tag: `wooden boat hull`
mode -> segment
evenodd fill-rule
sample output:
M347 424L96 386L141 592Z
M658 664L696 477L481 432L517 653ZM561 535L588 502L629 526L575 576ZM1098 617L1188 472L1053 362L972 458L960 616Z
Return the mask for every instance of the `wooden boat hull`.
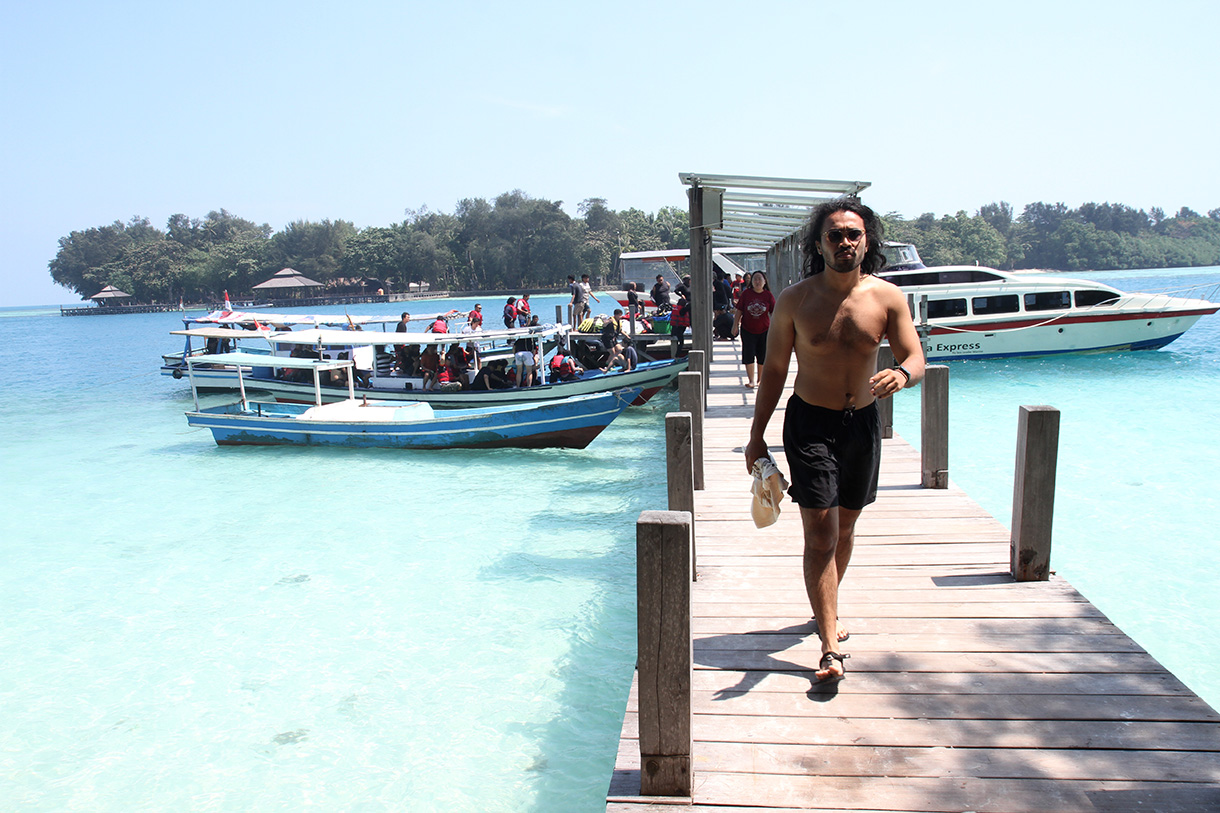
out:
M186 413L188 425L211 430L218 446L269 446L290 445L417 449L466 448L586 448L641 392L636 387L616 391L541 402L474 409L443 410L425 419L391 420L345 420L320 417L326 409L296 404L252 404L244 411L237 403ZM370 409L410 412L403 405L379 400ZM358 403L333 403L327 406L361 409ZM311 419L306 413L320 415Z

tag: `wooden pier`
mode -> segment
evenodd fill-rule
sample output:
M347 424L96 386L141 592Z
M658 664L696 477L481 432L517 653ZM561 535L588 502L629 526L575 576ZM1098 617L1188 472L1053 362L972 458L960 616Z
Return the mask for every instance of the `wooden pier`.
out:
M606 808L609 813L674 810L674 805L721 813L767 810L936 811L1220 811L1220 716L1062 579L1016 582L1010 574L1010 532L950 481L944 489L921 488L921 455L898 437L885 441L880 496L858 522L855 552L840 593L840 616L850 632L846 681L821 685L812 680L821 653L802 579L800 509L785 499L778 524L759 531L750 520L750 482L740 449L747 440L753 400L732 344L716 344L703 423L703 490L695 491L693 515L697 580L690 585L690 624L693 640L689 724L689 796L645 796L641 794L639 674L633 682ZM778 452L783 400L767 437Z

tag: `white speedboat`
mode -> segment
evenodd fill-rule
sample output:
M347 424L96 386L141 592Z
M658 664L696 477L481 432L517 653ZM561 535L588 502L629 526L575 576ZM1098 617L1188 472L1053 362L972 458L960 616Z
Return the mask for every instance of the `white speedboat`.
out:
M920 328L928 360L987 359L1074 353L1107 352L1160 348L1172 342L1204 316L1220 311L1220 305L1213 301L1220 287L1214 284L1176 296L1165 293L1127 293L1099 282L1044 273L1016 273L975 266L923 266L913 246L887 243L886 253L894 262L878 275L900 287L908 295L913 317Z

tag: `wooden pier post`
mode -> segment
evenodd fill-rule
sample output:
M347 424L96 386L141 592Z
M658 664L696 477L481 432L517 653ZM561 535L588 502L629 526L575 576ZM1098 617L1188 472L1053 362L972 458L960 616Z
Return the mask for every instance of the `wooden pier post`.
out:
M893 437L893 417L894 409L893 396L877 400L879 417L881 422L882 436L885 440ZM895 359L891 349L887 344L879 348L877 362L877 372L893 367Z
M706 396L708 388L709 373L708 362L708 355L701 350L690 350L688 353L688 372L699 372L702 376L702 388L704 405L706 406Z
M695 507L692 450L692 420L690 412L671 412L666 415L665 425L666 435L668 502L668 511L687 512L691 514L691 569L692 579L697 581L697 545L693 518Z
M555 321L556 325L564 323L563 314L563 305L556 305L556 317Z
M679 404L682 411L690 413L692 426L692 452L694 489L704 490L703 432L704 414L704 392L701 373L689 371L678 374Z
M637 567L638 693L641 796L692 796L693 785L691 768L692 736L693 640L691 634L691 591L690 560L691 515L687 512L643 511L637 522Z
M1020 406L1011 529L1011 572L1016 581L1040 581L1049 579L1053 513L1060 417L1059 409L1048 406Z
M922 384L921 447L922 471L921 483L924 488L947 489L948 485L949 454L948 449L949 418L948 409L949 368L945 365L928 365Z

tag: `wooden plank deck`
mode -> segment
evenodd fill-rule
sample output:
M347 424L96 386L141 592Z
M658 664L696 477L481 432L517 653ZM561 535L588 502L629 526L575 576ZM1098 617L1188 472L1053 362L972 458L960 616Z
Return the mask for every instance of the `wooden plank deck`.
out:
M1008 531L951 482L948 490L921 490L919 453L897 437L885 442L880 497L858 522L856 549L840 595L840 615L850 632L847 680L829 686L812 681L820 653L802 580L800 511L786 500L779 523L759 531L750 520L750 482L741 453L754 409L733 345L717 343L705 420L705 490L696 493L697 582L693 593L693 799L641 798L636 691L633 681L607 804L608 813L670 812L677 803L698 811L831 809L861 811L1220 811L1220 717L1062 579L1018 584L1008 576ZM778 447L782 414L776 413L768 438Z

